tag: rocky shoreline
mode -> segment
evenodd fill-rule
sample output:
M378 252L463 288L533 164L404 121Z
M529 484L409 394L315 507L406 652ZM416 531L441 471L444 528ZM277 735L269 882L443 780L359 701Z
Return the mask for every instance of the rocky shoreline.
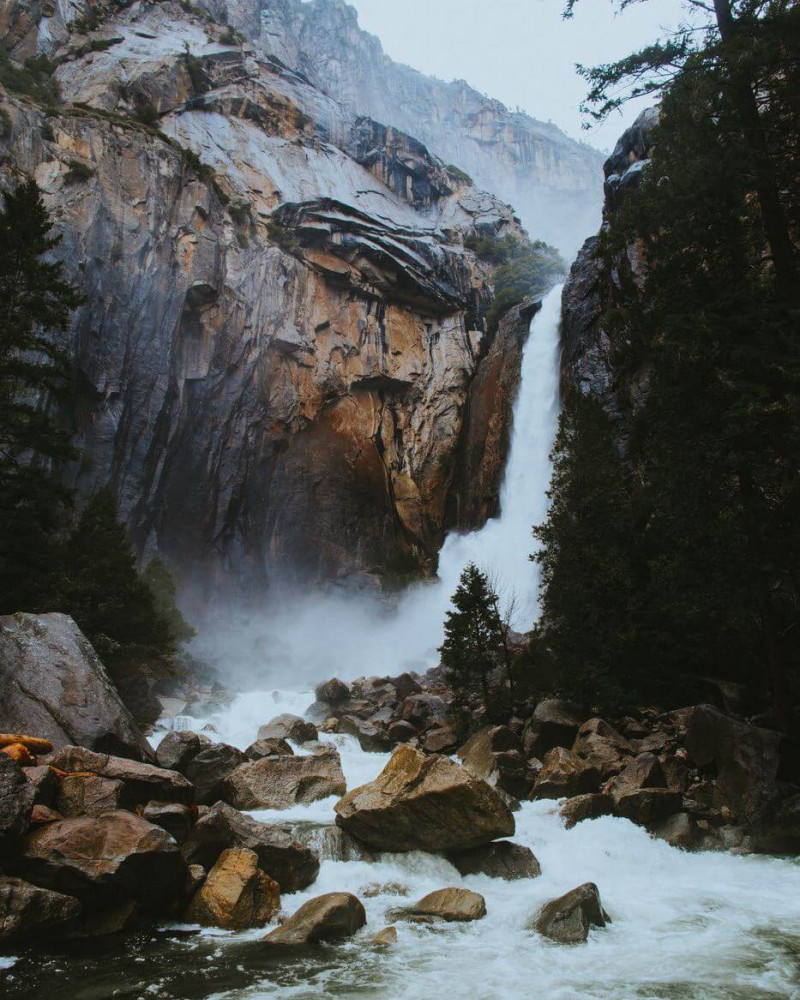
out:
M306 718L285 714L266 721L245 751L193 731L169 731L154 753L138 731L89 645L66 615L14 616L2 619L0 729L16 729L0 737L0 943L83 940L151 927L166 919L231 930L278 925L267 932L264 943L285 948L338 939L358 932L365 923L363 903L352 893L323 892L286 916L280 897L313 886L320 871L320 839L291 823L263 823L247 810L280 810L336 797L336 826L323 830L329 857L372 859L382 852L423 851L443 856L463 875L478 873L500 879L537 878L542 868L530 848L514 843L514 811L522 799L558 799L565 826L607 815L627 818L678 848L797 852L800 808L791 740L707 705L610 721L552 698L498 726L478 719L471 734L453 718L451 696L439 673L321 683ZM608 921L596 886L588 882L541 907L530 929L560 942L577 942ZM461 887L446 886L389 913L391 921L460 922L481 919L487 910L482 895ZM337 748L318 736L333 733L352 735L366 752L392 753L376 780L348 790ZM397 934L390 924L370 942L386 948Z

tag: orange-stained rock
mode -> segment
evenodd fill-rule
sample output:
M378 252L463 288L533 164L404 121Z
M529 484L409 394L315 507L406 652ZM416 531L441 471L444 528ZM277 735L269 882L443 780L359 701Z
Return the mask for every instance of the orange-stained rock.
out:
M8 746L12 744L20 744L26 748L33 755L50 753L53 749L53 745L49 740L33 736L16 734L0 734L0 748Z
M36 757L21 743L13 743L0 748L0 752L9 757L22 767L36 766Z

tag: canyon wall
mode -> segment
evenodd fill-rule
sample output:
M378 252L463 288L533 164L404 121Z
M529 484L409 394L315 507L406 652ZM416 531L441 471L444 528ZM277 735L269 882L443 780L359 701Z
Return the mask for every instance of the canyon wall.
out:
M454 485L455 460L469 436L485 451L483 431L469 428L464 412L493 409L495 397L475 401L475 376L493 357L483 318L492 298L489 272L463 244L468 235L524 236L512 209L433 156L419 140L343 106L296 71L196 8L175 3L26 3L8 0L0 7L0 29L15 60L46 51L61 89L61 103L47 109L21 94L0 90L5 126L0 141L0 185L7 190L25 176L35 176L54 219L66 272L87 296L70 329L77 389L75 403L62 414L83 457L63 474L80 499L109 483L141 558L160 551L184 584L259 590L277 573L312 580L367 581L432 573L445 528L455 519L474 527L492 506L470 500L470 484ZM504 422L519 374L518 354L506 364ZM505 454L489 455L484 492L497 488ZM454 515L456 490L471 518ZM517 322L515 338L521 344L528 329ZM493 439L508 446L502 425Z

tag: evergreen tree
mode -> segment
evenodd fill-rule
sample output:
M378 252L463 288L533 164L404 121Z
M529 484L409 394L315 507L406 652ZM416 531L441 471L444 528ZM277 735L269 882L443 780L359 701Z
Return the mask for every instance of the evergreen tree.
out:
M117 519L114 501L109 490L103 489L94 495L85 508L62 553L63 570L60 585L60 609L71 615L110 663L111 669L118 650L133 646L142 647L161 655L168 655L174 651L175 641L166 618L159 614L152 591L136 571L135 558L126 536L125 528Z
M176 603L176 588L173 578L162 559L154 557L147 565L142 575L142 579L149 589L152 595L156 612L166 621L171 639L176 643L186 642L196 635L196 630L187 623Z
M454 609L447 612L445 624L445 640L439 651L445 668L447 680L454 692L458 706L466 710L475 697L481 697L486 708L490 710L490 675L503 661L504 636L502 623L498 611L498 600L486 575L471 562L461 574L460 582L452 598Z
M61 263L47 259L61 239L52 235L52 225L35 182L28 181L6 195L0 217L0 445L0 589L0 612L45 610L55 572L53 536L64 522L71 495L61 486L56 475L59 464L75 456L68 436L50 413L52 403L62 398L70 384L70 367L62 334L81 299L72 285L63 278Z
M613 440L611 422L597 397L574 393L566 399L553 452L553 473L549 495L550 505L547 521L533 530L542 547L534 559L540 564L542 587L541 614L528 655L529 667L554 678L562 695L595 705L617 707L635 698L637 681L634 650L634 625L636 593L634 539L631 503L625 481L622 463Z

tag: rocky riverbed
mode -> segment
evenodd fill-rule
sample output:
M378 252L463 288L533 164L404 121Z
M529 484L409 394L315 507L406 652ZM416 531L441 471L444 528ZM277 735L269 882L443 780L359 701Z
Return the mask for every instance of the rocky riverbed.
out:
M325 682L314 692L251 692L222 700L208 716L166 716L147 746L129 746L126 757L101 749L104 731L125 721L125 708L103 687L102 705L63 697L53 706L66 733L77 710L94 713L93 747L76 747L51 732L52 751L32 734L6 734L1 762L3 832L0 889L3 993L10 997L210 997L419 997L434 981L458 982L461 997L490 998L538 983L546 994L568 997L792 998L800 943L794 919L800 871L795 859L731 853L791 847L793 799L785 779L785 749L773 735L708 705L629 721L586 719L572 706L543 701L528 719L481 727L464 743L452 724L446 688L435 673L355 682ZM26 634L28 660L73 634L64 616L42 616ZM81 674L102 680L102 666L78 654L71 665L61 657L61 681ZM15 619L3 623L7 641Z

